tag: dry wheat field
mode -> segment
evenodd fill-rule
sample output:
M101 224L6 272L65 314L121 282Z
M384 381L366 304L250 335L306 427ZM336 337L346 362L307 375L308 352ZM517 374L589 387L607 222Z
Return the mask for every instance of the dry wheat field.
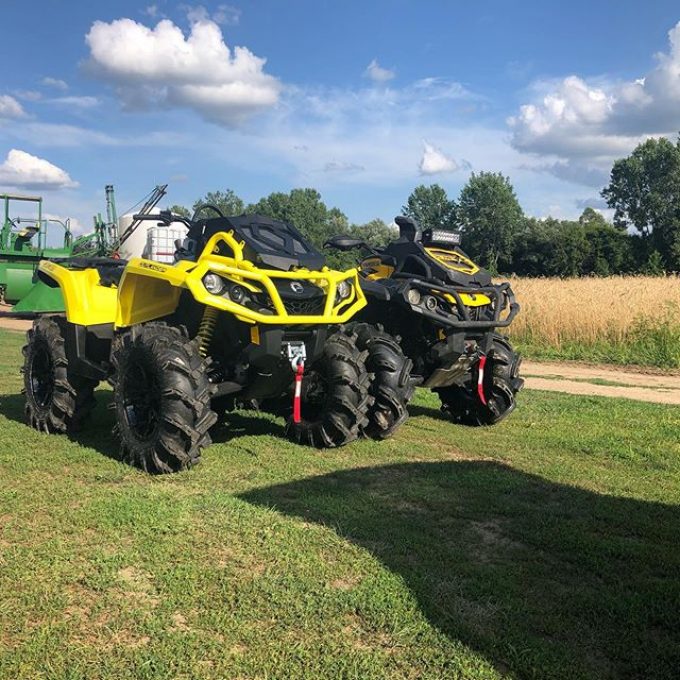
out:
M606 278L593 277L569 279L545 278L512 278L512 287L522 308L510 330L511 338L530 356L556 357L680 367L680 277L615 276Z

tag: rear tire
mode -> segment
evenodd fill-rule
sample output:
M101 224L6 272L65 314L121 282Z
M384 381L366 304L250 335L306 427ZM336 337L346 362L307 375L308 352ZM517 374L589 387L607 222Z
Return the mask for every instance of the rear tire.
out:
M199 353L197 342L189 339L178 329L159 322L150 322L130 329L115 339L112 360L115 369L114 380L114 404L117 420L116 430L121 442L121 456L124 461L151 473L169 473L188 469L199 462L201 451L212 443L208 431L218 418L210 407L210 386L206 371L206 363Z
M488 426L498 424L515 409L517 392L522 388L524 381L518 375L521 362L521 357L512 347L505 337L495 334L492 347L488 356L485 373L484 390L487 400L487 405L482 404L477 394L477 367L474 368L463 386L457 385L436 389L442 402L442 410L456 423L472 426Z
M415 389L410 377L413 362L405 356L397 340L383 330L381 326L376 327L366 323L356 323L351 328L357 335L356 345L360 350L368 352L366 363L367 369L373 376L369 393L375 400L368 413L369 423L365 430L366 435L375 439L386 439L392 436L396 431L408 418L408 404Z
M367 353L359 350L356 344L356 335L341 330L329 336L322 355L310 368L303 379L301 401L301 423L294 423L292 417L287 421L286 434L292 442L322 448L330 448L342 446L356 440L368 423L367 413L372 401L369 393L370 377L365 364Z
M97 381L70 374L65 346L65 336L66 320L62 317L52 317L44 316L34 322L32 329L27 332L27 344L23 347L24 361L23 373L26 398L25 413L28 424L37 430L49 433L71 433L79 430L95 405L93 394Z

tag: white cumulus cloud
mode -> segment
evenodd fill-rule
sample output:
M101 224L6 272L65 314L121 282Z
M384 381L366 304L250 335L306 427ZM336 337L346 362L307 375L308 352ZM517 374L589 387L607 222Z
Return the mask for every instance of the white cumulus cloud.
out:
M91 52L90 65L95 74L115 85L125 105L133 108L142 105L171 105L195 110L206 119L228 127L236 126L255 113L276 104L281 88L280 81L264 72L265 59L256 56L245 47L229 48L225 43L219 26L210 19L202 18L193 23L188 37L170 20L162 20L152 29L131 19L123 18L110 23L96 21L85 38Z
M0 164L0 184L18 188L35 189L48 189L71 188L79 185L70 178L67 172L46 160L17 149L11 149L4 162Z
M364 71L364 76L378 83L387 82L395 77L395 71L380 66L377 59L373 59Z
M426 175L432 175L453 172L458 169L458 165L454 159L448 156L441 150L424 140L424 151L419 166L421 174Z
M41 80L43 85L62 91L68 90L69 86L64 80L51 77L46 77Z
M0 119L11 119L20 118L25 116L25 111L21 105L14 97L7 95L0 95Z
M558 81L534 84L540 94L535 101L523 105L515 116L507 119L512 131L512 145L519 150L558 159L560 170L568 169L576 182L582 173L583 183L587 183L598 174L594 170L607 170L613 159L626 155L641 141L652 135L675 135L680 128L680 22L669 31L669 50L656 55L656 66L638 79L623 82L603 79L590 82L574 74Z
M229 26L238 25L241 14L241 10L230 5L224 4L220 4L211 14L203 5L193 6L181 6L186 10L188 22L192 23L209 20L220 25Z

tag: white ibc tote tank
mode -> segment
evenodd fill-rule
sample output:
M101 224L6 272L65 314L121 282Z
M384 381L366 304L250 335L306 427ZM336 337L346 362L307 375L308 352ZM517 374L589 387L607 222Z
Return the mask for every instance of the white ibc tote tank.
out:
M154 221L150 220L141 222L135 230L124 242L119 249L120 258L129 259L135 257L142 257L166 263L172 263L175 248L173 243L178 239L183 240L186 236L188 229L182 222L174 222L167 226L160 226ZM122 236L134 220L132 212L121 216L118 222L119 234ZM160 208L154 208L150 214L160 214Z

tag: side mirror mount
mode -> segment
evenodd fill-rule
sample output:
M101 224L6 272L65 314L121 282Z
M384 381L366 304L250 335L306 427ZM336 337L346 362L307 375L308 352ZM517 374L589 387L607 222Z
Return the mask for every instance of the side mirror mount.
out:
M342 251L347 251L352 249L365 247L368 248L367 244L363 240L344 235L336 235L327 240L324 244L324 248L329 248Z

